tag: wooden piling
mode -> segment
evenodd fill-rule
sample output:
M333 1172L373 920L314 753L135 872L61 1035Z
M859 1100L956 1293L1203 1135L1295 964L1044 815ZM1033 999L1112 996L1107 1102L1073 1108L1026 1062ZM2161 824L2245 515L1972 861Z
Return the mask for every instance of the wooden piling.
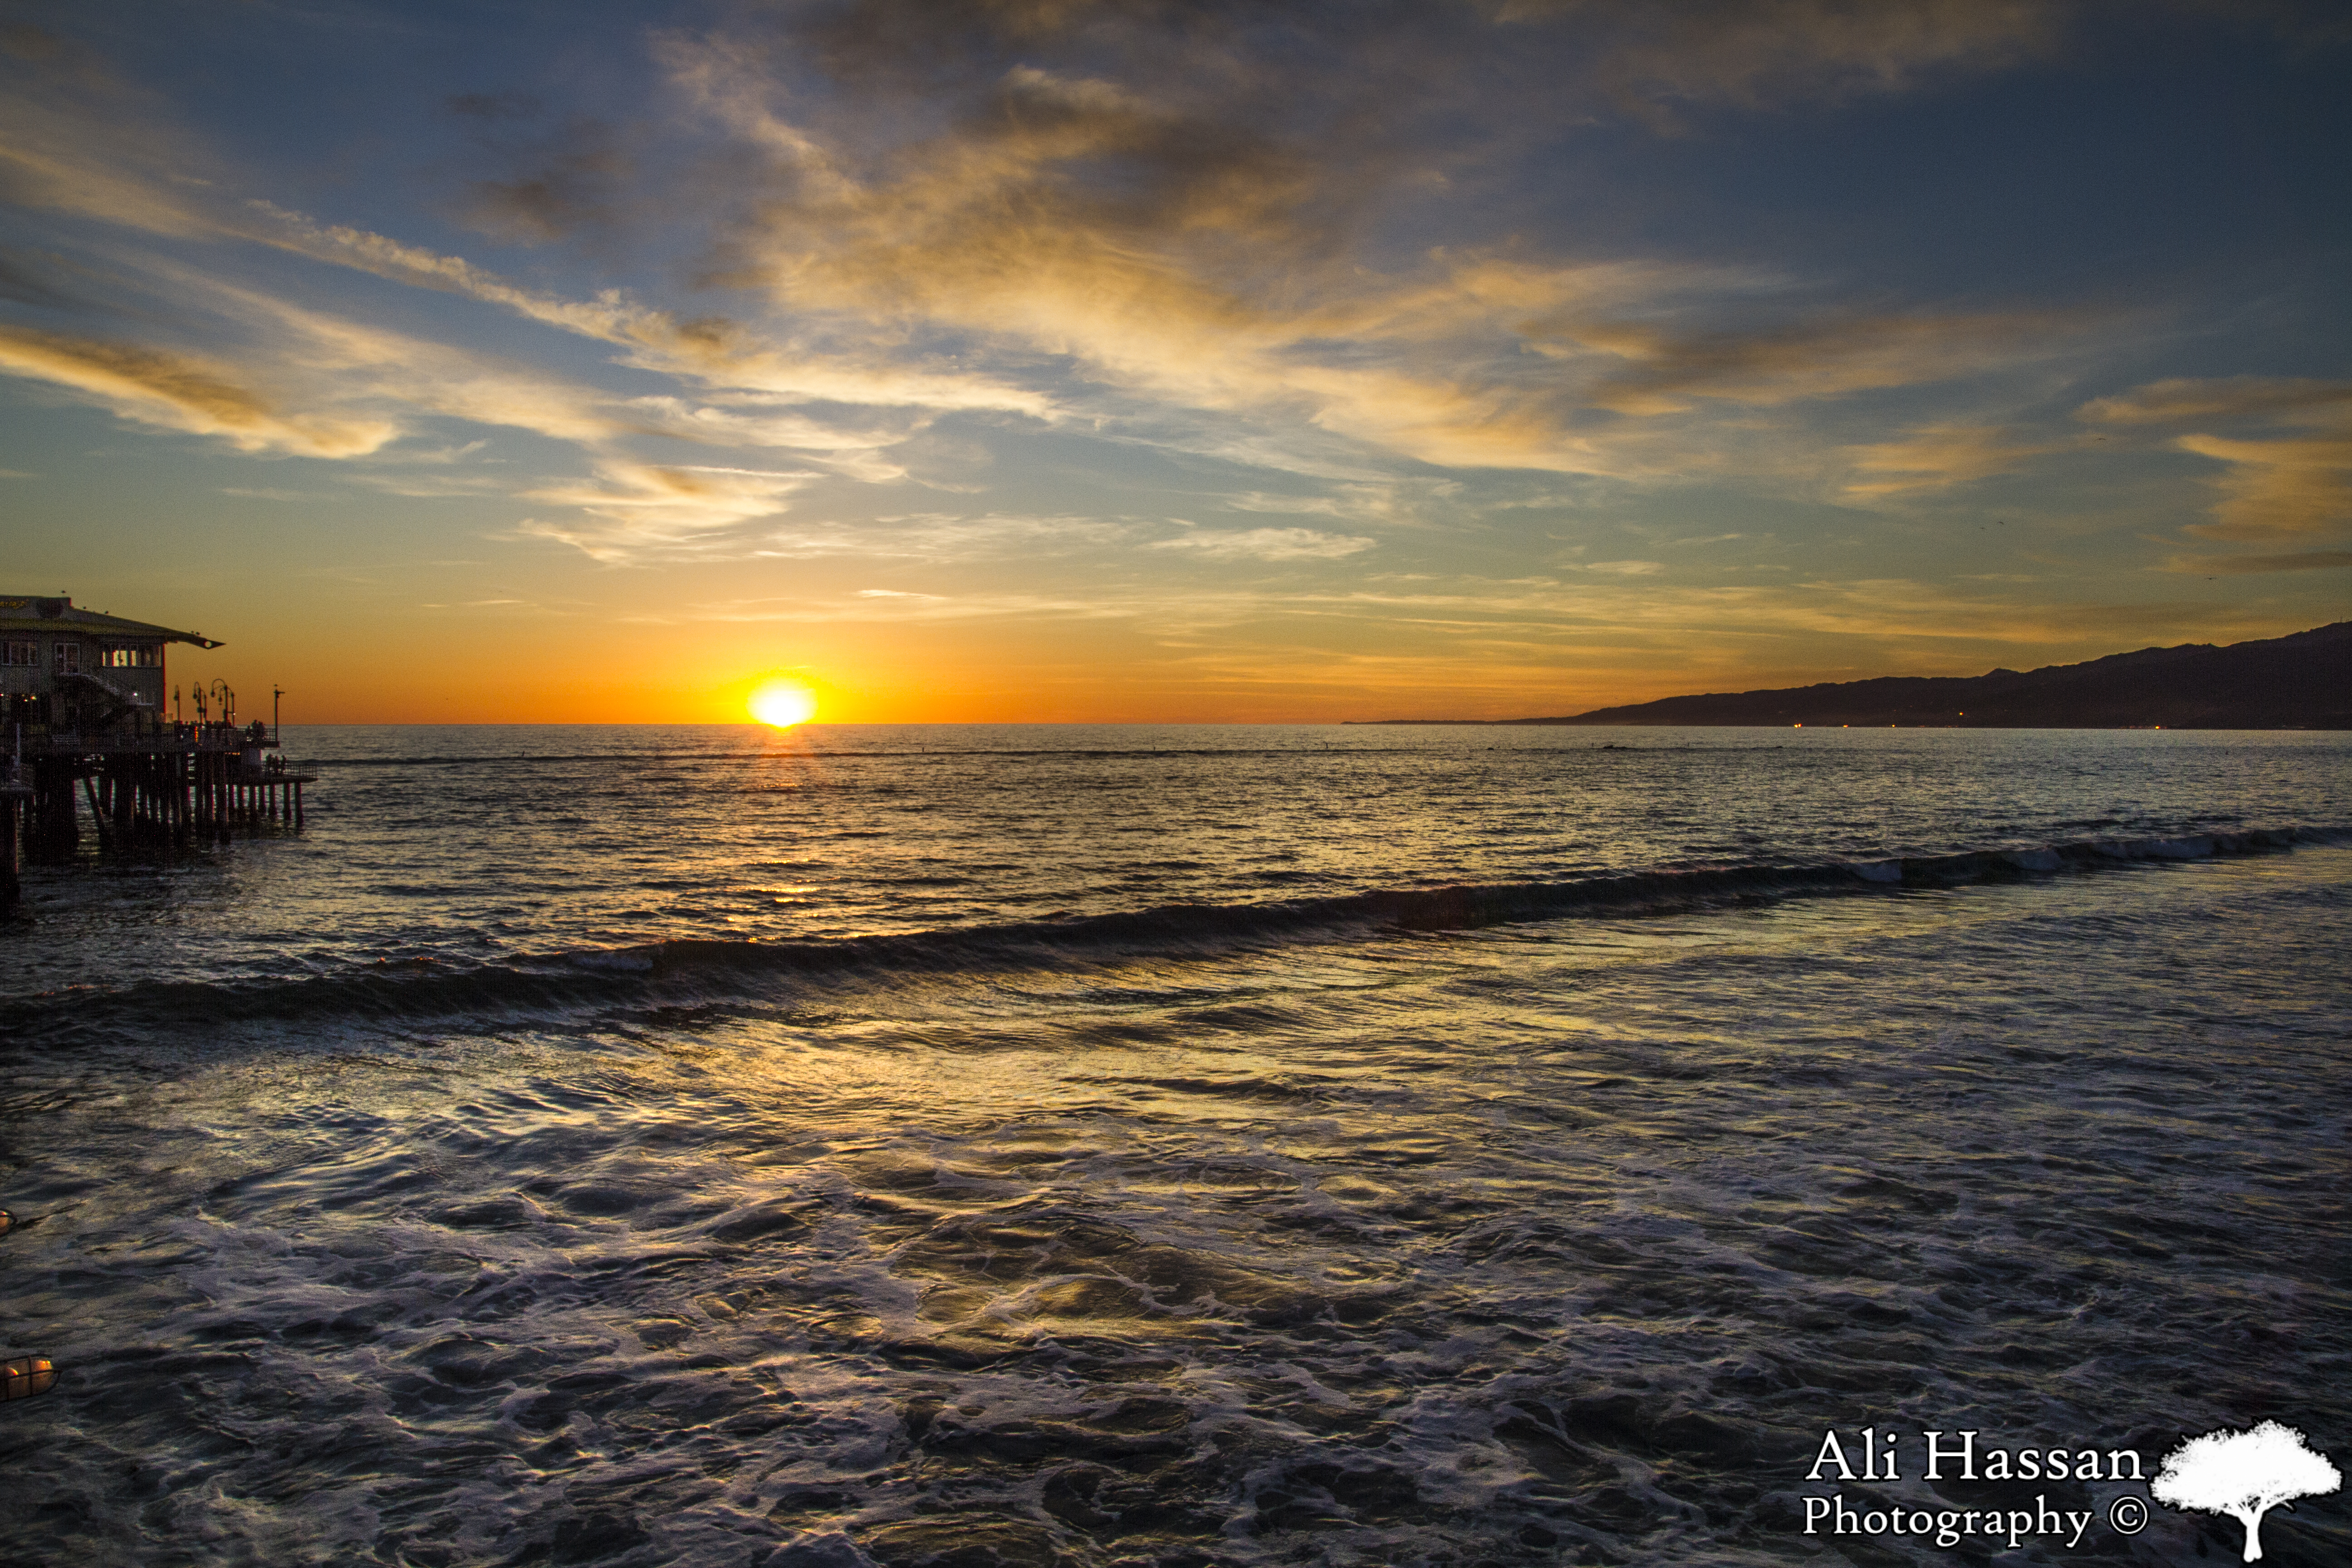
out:
M95 775L84 774L80 781L84 796L90 808L93 827L99 838L101 853L106 852L112 847L108 818L109 815L100 802L96 786L97 779ZM68 783L66 793L70 810L71 786Z
M206 841L227 842L239 827L301 827L305 818L302 785L314 776L282 764L252 769L240 753L251 741L221 733L141 732L136 736L115 734L79 743L70 736L44 739L27 752L23 782L0 791L12 804L4 828L21 862L68 863L79 853L84 809L101 852L110 855L142 848L184 848ZM0 868L0 890L8 885L5 867Z
M21 900L20 858L21 805L28 798L13 786L0 792L0 911L12 908Z

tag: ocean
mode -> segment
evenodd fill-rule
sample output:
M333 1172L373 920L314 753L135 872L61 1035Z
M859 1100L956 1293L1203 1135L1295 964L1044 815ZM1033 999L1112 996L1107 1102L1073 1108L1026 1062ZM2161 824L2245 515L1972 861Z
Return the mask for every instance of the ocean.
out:
M2236 1521L2148 1504L2148 1479L2183 1436L2273 1418L2351 1465L2352 736L2331 733L1096 726L288 728L289 753L320 768L307 822L185 856L26 870L27 905L0 928L0 1349L55 1357L58 1388L0 1408L0 1562L30 1564L1005 1565L2222 1563L2243 1543ZM2352 1563L2352 1501L2339 1491L2262 1521L2269 1563Z

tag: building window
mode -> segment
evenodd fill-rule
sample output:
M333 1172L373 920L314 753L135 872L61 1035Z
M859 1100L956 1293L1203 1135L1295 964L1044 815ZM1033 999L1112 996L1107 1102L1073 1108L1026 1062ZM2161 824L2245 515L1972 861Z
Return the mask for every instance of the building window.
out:
M77 642L59 641L52 644L53 671L57 676L80 673L80 645Z
M32 640L7 640L0 643L0 665L10 667L37 667L39 660L39 644Z
M103 653L103 664L109 668L156 668L162 665L161 647L153 646L136 647L122 646L109 647Z

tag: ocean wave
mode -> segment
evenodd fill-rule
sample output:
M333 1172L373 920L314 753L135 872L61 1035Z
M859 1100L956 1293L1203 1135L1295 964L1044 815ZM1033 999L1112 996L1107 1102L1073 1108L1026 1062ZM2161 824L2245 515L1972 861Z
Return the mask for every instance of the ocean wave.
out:
M361 769L403 769L452 766L630 763L668 763L717 764L776 758L846 761L918 757L1081 760L1165 758L1293 757L1321 753L1321 747L1267 747L1014 748L906 745L835 749L802 744L772 747L747 746L730 750L614 750L586 752L497 752L390 756L331 756L318 760L318 765ZM1434 753L1450 748L1385 746L1357 750L1371 755ZM1622 747L1556 747L1559 750L1629 750Z
M113 989L88 986L0 1000L0 1029L26 1043L68 1040L110 1028L333 1018L393 1027L460 1016L549 1020L610 1009L761 1000L797 978L1052 968L1150 953L1192 954L1395 932L1436 932L1561 918L1669 913L1767 901L2025 879L2138 862L2174 862L2352 842L2352 829L2308 826L1989 847L1940 854L1649 870L1562 880L1401 888L1250 903L1181 903L1094 914L829 939L677 938L465 965L433 960L389 961L300 979L147 982Z
M723 763L782 757L824 761L854 761L913 757L1074 760L1200 758L1297 758L1308 754L1387 758L1402 755L1457 755L1463 747L1397 743L1371 746L1334 743L1323 746L1142 747L1102 748L1060 747L987 747L906 744L830 748L820 745L747 746L726 750L691 748L546 752L457 752L408 755L305 756L306 764L354 769L408 769L456 766L630 763ZM1717 755L1788 750L1782 742L1741 745L1636 744L1612 742L1548 746L1496 743L1482 750L1519 754L1561 752L1656 754L1688 752Z

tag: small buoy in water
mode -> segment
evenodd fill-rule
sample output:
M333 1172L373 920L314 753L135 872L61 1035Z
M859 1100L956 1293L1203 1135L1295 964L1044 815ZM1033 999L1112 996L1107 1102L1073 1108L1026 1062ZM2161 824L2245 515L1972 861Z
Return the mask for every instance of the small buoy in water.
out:
M15 1227L15 1219L12 1212L0 1208L0 1236L4 1236Z
M14 1400L30 1397L46 1392L57 1382L58 1371L48 1357L31 1355L11 1358L0 1363L0 1400Z

